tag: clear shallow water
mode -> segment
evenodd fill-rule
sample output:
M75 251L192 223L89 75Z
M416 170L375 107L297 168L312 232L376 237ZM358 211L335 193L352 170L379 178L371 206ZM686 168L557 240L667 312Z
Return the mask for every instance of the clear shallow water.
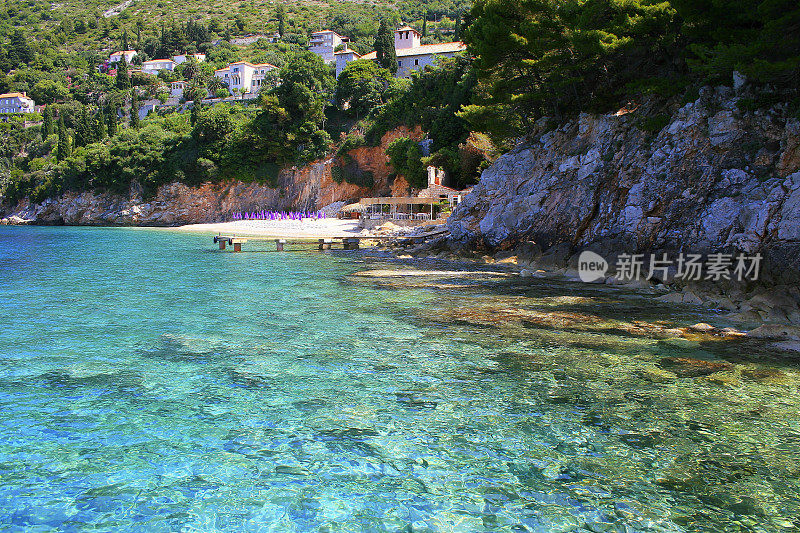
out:
M358 254L222 253L213 249L209 237L150 230L74 228L0 228L0 467L0 529L14 531L692 531L792 531L800 514L800 417L796 366L774 357L768 346L703 337L675 338L663 334L663 328L710 319L686 310L658 307L648 299L602 288L503 278L360 278L349 274L387 264ZM724 365L718 373L698 376L664 373L664 359L676 357Z

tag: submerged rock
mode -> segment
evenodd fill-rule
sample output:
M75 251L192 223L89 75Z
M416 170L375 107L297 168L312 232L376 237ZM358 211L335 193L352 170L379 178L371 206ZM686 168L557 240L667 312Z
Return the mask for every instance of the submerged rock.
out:
M730 370L734 367L732 364L725 362L709 361L684 357L664 357L658 363L661 368L671 371L678 377L685 378L707 376L719 372Z
M655 368L647 368L637 371L637 375L648 381L655 383L668 383L676 380L679 377L674 373L657 367Z

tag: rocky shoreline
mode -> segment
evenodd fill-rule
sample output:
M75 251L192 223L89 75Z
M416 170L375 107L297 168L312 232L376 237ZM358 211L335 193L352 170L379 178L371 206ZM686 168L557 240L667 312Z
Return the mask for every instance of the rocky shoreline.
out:
M580 253L590 251L606 260L610 268L596 283L621 284L615 266L623 255L641 254L645 265L651 256L690 254L762 257L758 279L700 281L675 279L675 268L651 282L641 279L628 284L664 290L659 297L664 302L696 305L726 313L730 318L751 323L800 324L800 119L791 117L783 104L767 110L750 110L757 96L746 86L703 88L695 102L649 102L640 108L607 115L583 115L554 129L549 121L542 119L530 135L486 170L473 190L446 221L452 237L438 242L431 252L513 262L523 276L557 276L577 280ZM643 118L656 116L661 121L656 129Z
M667 328L660 332L668 336L691 336L699 334L715 337L731 337L746 336L763 340L780 351L800 353L800 291L796 285L773 280L754 281L742 284L734 281L714 282L681 282L677 280L624 280L619 278L613 263L605 275L589 284L628 289L648 295L658 304L679 305L714 313L724 322L734 324L736 328L716 327L703 323L686 328L671 330ZM586 283L580 277L578 267L579 251L566 244L556 245L544 250L532 242L519 243L514 249L491 252L466 250L450 235L443 235L424 244L416 245L400 245L384 248L400 259L432 259L445 261L468 262L483 267L490 265L521 278L549 280L559 283L568 282L578 287Z

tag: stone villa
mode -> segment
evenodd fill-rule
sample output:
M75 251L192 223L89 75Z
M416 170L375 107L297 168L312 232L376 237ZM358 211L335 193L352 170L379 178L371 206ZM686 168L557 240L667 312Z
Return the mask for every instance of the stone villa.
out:
M335 52L336 48L349 42L349 38L342 36L331 30L312 32L310 41L309 50L322 58L325 63L333 63L335 60Z
M409 26L405 26L395 31L395 49L398 61L398 69L395 76L399 78L408 77L412 71L422 69L426 66L431 65L435 62L437 57L451 57L460 52L466 50L466 44L460 41L425 45L421 45L421 34ZM339 76L348 63L357 59L376 60L378 55L374 51L362 56L351 50L345 49L335 53L336 63L336 76Z

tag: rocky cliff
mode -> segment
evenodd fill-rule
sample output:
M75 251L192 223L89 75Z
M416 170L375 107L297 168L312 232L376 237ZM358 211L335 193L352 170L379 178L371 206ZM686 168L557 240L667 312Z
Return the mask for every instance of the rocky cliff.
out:
M800 268L800 121L787 117L787 108L781 105L768 110L751 111L752 96L726 87L702 90L697 101L668 108L653 105L651 109L624 110L612 115L583 115L552 130L545 119L538 122L533 133L484 172L478 185L449 218L448 225L452 233L451 249L518 250L522 264L544 260L562 268L575 267L577 252L588 248L607 258L612 265L620 253L713 252L764 254L763 277L794 294Z
M336 183L332 176L333 159L322 160L301 168L288 168L280 172L276 186L230 181L222 183L208 183L195 187L177 182L161 186L153 197L144 198L141 189L134 185L127 196L97 192L68 193L37 204L24 200L13 206L0 207L0 223L11 224L123 225L168 226L228 220L233 212L262 209L281 210L317 210L334 202L352 200L367 196L407 193L408 183L402 178L393 179L385 149L391 141L400 136L421 137L422 131L399 128L385 134L379 147L360 147L349 153L358 168L372 172L375 179L374 186L367 188L344 182Z

